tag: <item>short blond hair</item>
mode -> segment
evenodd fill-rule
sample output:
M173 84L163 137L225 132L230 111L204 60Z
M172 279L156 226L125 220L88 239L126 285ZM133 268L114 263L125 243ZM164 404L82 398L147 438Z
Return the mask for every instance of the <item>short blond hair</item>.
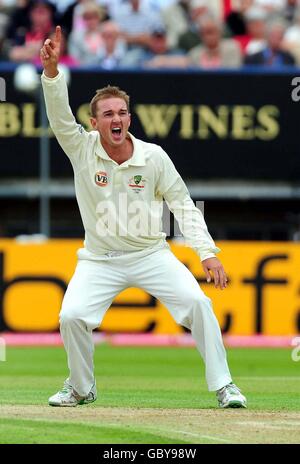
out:
M97 111L97 102L101 100L112 98L119 98L124 100L126 104L129 113L129 108L130 98L128 94L127 93L116 86L111 86L109 85L105 87L97 90L95 95L91 101L90 104L90 113L92 117L96 117Z

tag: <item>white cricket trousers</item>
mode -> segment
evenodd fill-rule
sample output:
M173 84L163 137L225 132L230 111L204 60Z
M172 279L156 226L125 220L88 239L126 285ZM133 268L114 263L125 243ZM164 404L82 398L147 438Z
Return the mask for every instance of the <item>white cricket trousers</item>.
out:
M200 288L198 283L192 274L175 256L168 248L160 248L153 251L145 250L99 260L86 259L85 254L90 253L83 249L78 251L78 263L74 274L70 282L64 297L60 314L60 331L67 354L70 373L69 382L79 395L86 396L90 391L94 383L94 345L92 335L92 331L98 327L116 295L128 287L139 287L161 301L168 309L177 323L190 329L199 351L205 363L207 384L210 391L216 391L232 381L227 362L219 324L213 312L211 301Z

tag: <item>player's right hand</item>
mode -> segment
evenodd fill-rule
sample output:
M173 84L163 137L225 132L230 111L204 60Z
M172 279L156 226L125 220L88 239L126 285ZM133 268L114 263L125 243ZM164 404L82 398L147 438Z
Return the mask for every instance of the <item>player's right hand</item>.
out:
M46 39L40 51L40 57L47 77L54 77L58 73L57 66L59 61L61 44L61 27L57 25L55 33L55 39Z

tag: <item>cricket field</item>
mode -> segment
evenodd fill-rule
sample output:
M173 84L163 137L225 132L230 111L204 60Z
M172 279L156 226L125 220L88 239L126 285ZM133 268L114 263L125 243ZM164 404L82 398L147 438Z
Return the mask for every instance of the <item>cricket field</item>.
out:
M236 348L227 350L229 363L234 381L248 398L248 409L218 410L215 394L207 391L203 363L194 347L115 347L100 343L95 350L95 368L99 398L94 404L67 408L48 407L47 398L60 389L67 374L65 353L63 347L7 347L7 362L0 362L0 443L71 443L182 444L271 443L300 443L300 361L292 360L291 349L267 348Z

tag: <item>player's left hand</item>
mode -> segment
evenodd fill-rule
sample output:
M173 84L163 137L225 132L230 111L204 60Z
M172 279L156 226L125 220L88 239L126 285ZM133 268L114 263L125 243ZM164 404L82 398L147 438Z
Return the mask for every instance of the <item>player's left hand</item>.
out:
M222 290L226 288L227 286L227 277L225 271L221 262L215 257L211 258L208 258L202 261L202 265L205 273L206 274L207 282L211 282L212 278L210 272L211 271L213 275L214 284L215 288L219 288L218 287Z

